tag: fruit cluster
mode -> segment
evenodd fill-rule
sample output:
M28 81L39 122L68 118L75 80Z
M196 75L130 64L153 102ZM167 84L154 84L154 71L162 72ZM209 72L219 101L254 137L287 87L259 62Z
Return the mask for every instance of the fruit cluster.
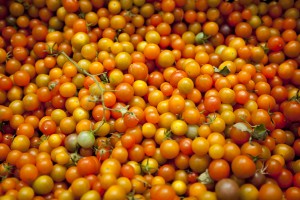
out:
M300 0L281 0L268 2L256 0L49 0L0 0L0 200L125 200L201 200L228 199L291 200L300 199L300 65Z

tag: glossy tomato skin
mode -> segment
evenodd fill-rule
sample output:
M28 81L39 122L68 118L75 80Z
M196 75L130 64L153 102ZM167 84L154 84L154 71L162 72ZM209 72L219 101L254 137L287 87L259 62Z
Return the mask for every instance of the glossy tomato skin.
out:
M294 101L288 101L290 102L286 102L283 108L283 113L287 119L288 120L292 122L299 122L300 120L300 104L298 102Z
M231 164L231 168L233 172L233 174L239 178L248 178L254 175L256 168L255 164L251 158L246 155L239 155L233 160Z
M85 176L91 174L95 174L99 173L100 168L100 164L98 159L94 156L89 156L91 157L84 157L79 160L77 164L78 171L80 175Z
M300 65L300 1L288 0L269 1L183 0L41 0L10 1L0 0L0 193L1 199L73 199L116 200L132 199L151 200L238 199L300 199L300 108L299 103Z
M285 43L281 37L277 36L274 36L270 37L267 43L268 47L271 51L275 51L276 52L282 50L284 47Z

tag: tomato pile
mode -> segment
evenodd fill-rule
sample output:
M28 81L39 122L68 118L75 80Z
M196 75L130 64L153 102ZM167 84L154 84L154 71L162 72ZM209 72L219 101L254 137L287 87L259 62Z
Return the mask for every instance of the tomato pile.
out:
M138 200L171 200L258 199L289 200L300 199L300 65L300 0L283 0L267 2L256 0L227 1L223 0L11 0L0 0L0 200L7 200L56 200L100 200Z

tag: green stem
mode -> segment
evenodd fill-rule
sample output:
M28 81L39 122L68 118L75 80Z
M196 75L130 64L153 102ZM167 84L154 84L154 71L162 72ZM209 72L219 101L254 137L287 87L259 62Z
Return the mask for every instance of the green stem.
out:
M102 99L104 95L104 88L100 85L99 81L95 78L96 77L80 67L77 62L76 62L72 59L63 51L59 53L61 54L76 67L78 71L80 71L84 74L92 78L93 80L97 85L97 86L100 90L100 99ZM104 101L101 101L104 111L108 109L107 108L105 105ZM105 120L105 115L103 115L103 119L101 120L105 121L106 119Z

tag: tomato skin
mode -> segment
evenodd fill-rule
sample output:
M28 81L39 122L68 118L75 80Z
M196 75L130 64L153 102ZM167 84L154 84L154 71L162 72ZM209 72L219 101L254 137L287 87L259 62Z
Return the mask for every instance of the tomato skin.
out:
M42 175L35 179L32 186L36 194L44 195L50 193L54 186L54 183L51 177L47 175Z
M6 160L7 156L8 155L10 151L10 147L6 144L4 143L0 143L0 153L1 151L0 161L2 162Z
M150 193L151 199L155 200L164 199L174 199L176 195L175 191L174 190L171 186L167 185L155 185L155 186L151 188Z
M78 172L80 175L84 176L88 175L95 174L95 175L99 173L100 167L100 163L98 159L94 156L90 156L88 157L84 157L79 160L77 164Z
M0 76L0 89L5 90L7 91L11 89L13 85L13 83L11 79L12 78L10 78L6 76L2 76L1 78Z
M211 113L219 110L221 105L221 102L220 97L216 96L211 96L204 98L204 105L206 110Z
M277 52L283 49L285 44L284 40L281 37L277 36L274 36L270 37L267 43L268 47L271 51L273 51Z
M139 123L139 119L134 114L130 113L126 113L124 116L124 122L126 126L126 127L130 128L137 127L135 126Z
M25 164L20 170L20 176L21 180L25 182L25 183L29 183L29 184L33 183L33 182L38 176L38 170L36 166L32 164Z
M266 164L267 168L266 170L269 175L273 177L275 177L280 176L278 175L282 172L283 168L279 161L276 160L271 158L272 159L267 160Z
M277 182L280 187L281 188L285 189L289 188L292 184L293 180L293 176L292 172L287 169L283 169L279 175L276 179Z
M241 131L237 129L237 128L233 126L234 127L231 127L229 134L230 134L230 138L238 145L241 145L247 142L248 140L249 142L250 134L246 131Z
M172 159L176 157L179 153L180 149L179 150L179 145L176 141L172 140L165 140L165 142L164 140L160 146L160 149L162 154L164 158L168 159Z
M222 159L216 159L211 162L208 168L208 172L213 180L218 181L223 179L229 177L230 173L230 166L227 161L226 161Z
M283 113L287 120L291 121L292 122L300 122L300 104L298 102L294 101L288 101L290 102L285 102L284 108L283 109Z
M233 160L231 164L231 168L233 172L233 174L239 178L248 178L254 175L255 171L256 171L256 167L254 162L253 161L249 156L243 155L239 155Z
M266 184L262 185L259 191L258 199L261 200L266 200L271 198L274 199L278 200L282 199L282 197L283 193L281 189L278 185L271 183L264 183Z
M109 188L104 194L103 199L106 200L114 199L117 200L122 200L126 198L126 192L124 188L122 186L118 185L114 185L110 187Z
M112 173L116 175L116 177L117 175L118 177L121 172L121 165L119 161L113 158L109 158L105 160L104 160L101 165L100 169L100 173L102 174L107 173Z
M82 196L89 191L91 186L90 185L89 181L85 178L81 177L76 179L72 182L72 183L70 187L71 190L75 197L80 197Z
M62 4L66 10L66 11L70 13L75 12L79 9L79 4L77 0L63 0L62 3Z
M123 200L128 199L176 200L213 199L300 199L300 68L300 21L299 16L300 0L259 1L243 0L235 1L217 0L26 0L0 0L0 179L0 195L4 199L83 199ZM203 176L209 176L214 183L205 185L202 181ZM258 137L262 124L268 129L262 137Z

